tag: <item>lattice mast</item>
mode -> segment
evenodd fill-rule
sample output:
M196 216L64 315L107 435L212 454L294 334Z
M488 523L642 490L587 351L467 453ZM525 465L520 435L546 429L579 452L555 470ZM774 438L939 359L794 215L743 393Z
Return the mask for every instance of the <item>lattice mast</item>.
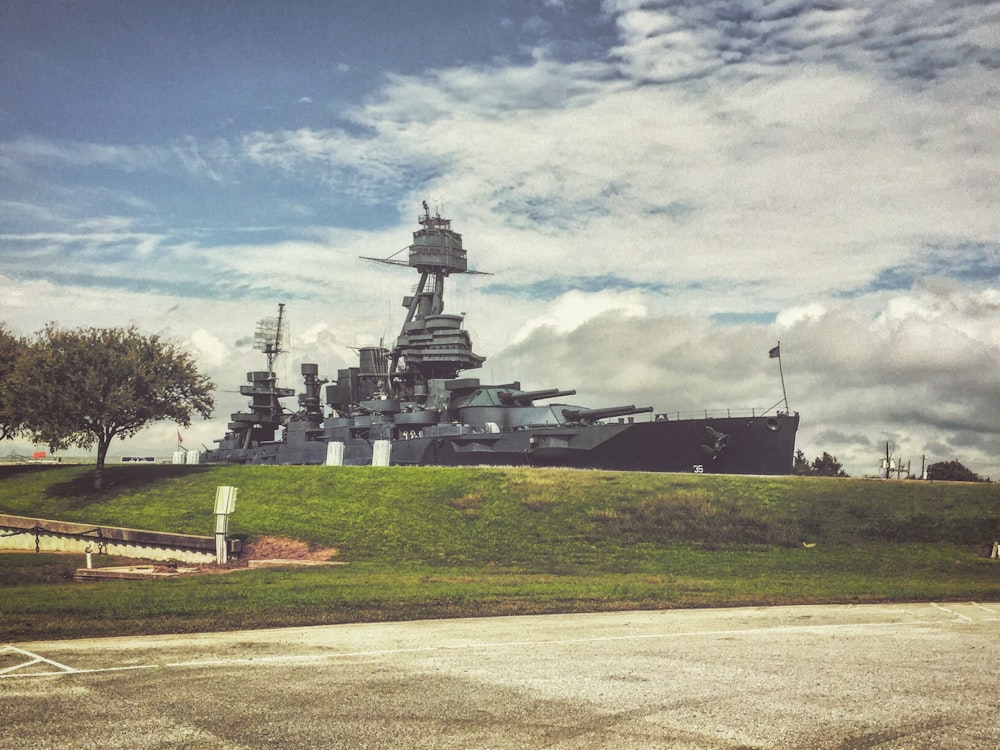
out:
M279 303L277 317L270 317L259 320L255 330L254 347L265 354L267 361L267 372L274 372L274 364L278 356L286 351L282 347L283 340L287 338L287 323L284 319L285 303Z

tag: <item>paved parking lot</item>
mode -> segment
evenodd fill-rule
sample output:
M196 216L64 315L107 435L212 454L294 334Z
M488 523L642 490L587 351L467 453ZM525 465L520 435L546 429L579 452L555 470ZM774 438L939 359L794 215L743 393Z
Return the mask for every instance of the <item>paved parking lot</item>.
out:
M785 748L1000 748L1000 603L931 604L749 608L408 622L170 636L0 644L0 746L7 748Z

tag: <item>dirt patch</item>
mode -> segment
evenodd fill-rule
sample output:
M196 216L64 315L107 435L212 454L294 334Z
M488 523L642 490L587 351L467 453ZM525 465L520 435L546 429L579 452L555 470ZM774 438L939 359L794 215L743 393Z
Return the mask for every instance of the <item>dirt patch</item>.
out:
M190 565L174 562L159 562L151 564L147 561L123 559L115 560L127 564L89 569L77 569L74 578L78 580L96 580L221 574L254 568L287 565L339 565L344 563L331 562L340 552L334 548L315 548L304 542L287 538L266 536L245 541L241 555L230 559L226 565L214 564Z
M286 565L338 565L343 563L330 561L339 554L336 548L313 548L305 542L281 537L261 537L244 542L242 554L224 565L210 564L192 566L171 562L160 562L152 564L134 561L129 565L88 569L77 569L74 579L94 581L100 580L221 574L258 567L272 567Z
M292 560L327 561L336 557L340 552L335 548L314 548L302 541L279 537L265 536L245 541L241 558L245 560L277 559Z

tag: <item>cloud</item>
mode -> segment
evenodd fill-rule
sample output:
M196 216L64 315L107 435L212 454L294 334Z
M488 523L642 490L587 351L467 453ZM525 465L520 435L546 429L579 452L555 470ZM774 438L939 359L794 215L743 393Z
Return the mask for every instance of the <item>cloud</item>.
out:
M647 309L636 292L621 292L607 290L589 294L578 291L570 291L560 296L549 305L544 313L527 321L520 330L513 332L511 339L512 343L516 344L529 338L538 328L548 328L558 335L567 334L594 319L614 312L626 319L645 316Z
M162 149L144 146L130 146L51 140L29 137L23 137L16 140L3 143L4 163L65 165L75 167L108 166L127 172L157 169L162 165L164 154Z
M799 287L803 296L851 288L922 253L926 245L988 234L996 226L980 197L955 187L969 176L967 164L955 161L956 124L932 97L906 99L889 83L831 70L719 84L712 92L695 97L675 88L635 88L605 81L602 96L570 96L561 107L478 114L482 101L470 106L458 98L434 105L449 113L431 129L406 117L419 94L391 85L380 104L363 115L378 121L383 143L413 148L415 163L434 163L441 174L426 181L426 193L450 195L451 211L478 229L475 236L504 251L495 257L497 271L551 275L557 268L607 274L609 259L616 273L634 279L669 278L722 284L757 277ZM988 166L974 167L988 186ZM919 133L912 132L915 120L923 123Z
M996 38L983 32L1000 21L1000 10L989 4L943 2L875 4L850 1L789 0L784 2L749 2L735 5L724 0L711 0L689 5L643 0L606 0L603 7L616 19L622 43L614 51L627 75L641 80L663 82L690 79L751 66L762 69L793 64L833 65L843 70L864 69L887 78L913 79L917 82L949 77L954 70L974 66L995 69L998 59Z
M231 356L232 350L224 342L211 332L204 329L198 329L191 334L188 349L202 366L209 368L218 368Z
M225 179L222 170L218 167L232 161L229 147L226 141L219 139L204 145L199 143L195 138L188 136L173 144L171 148L172 152L188 175L216 182L221 182Z

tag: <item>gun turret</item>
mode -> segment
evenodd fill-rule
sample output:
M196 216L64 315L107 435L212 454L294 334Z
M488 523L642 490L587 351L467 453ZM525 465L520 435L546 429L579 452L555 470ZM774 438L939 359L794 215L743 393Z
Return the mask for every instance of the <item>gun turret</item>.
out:
M501 403L505 405L516 406L530 406L533 401L543 399L573 395L577 392L574 390L562 390L554 388L552 389L546 389L516 393L511 393L507 391L499 391L498 396Z
M652 412L654 407L637 407L633 405L601 408L595 409L562 409L563 418L570 422L579 422L585 424L591 424L598 420L617 417L634 414Z

